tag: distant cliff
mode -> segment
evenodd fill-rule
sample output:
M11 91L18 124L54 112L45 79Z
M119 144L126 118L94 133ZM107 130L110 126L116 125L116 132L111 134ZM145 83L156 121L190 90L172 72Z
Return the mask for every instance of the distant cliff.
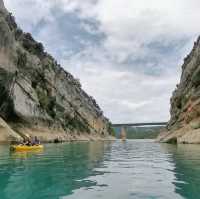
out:
M161 141L166 142L190 143L200 143L200 36L194 44L194 46L190 54L185 58L184 63L182 67L182 71L181 80L175 91L173 93L171 100L171 118L168 124L168 131L160 135L158 139Z
M25 134L36 135L43 141L51 141L58 138L64 140L89 139L103 139L108 137L111 129L109 120L104 117L102 111L93 98L89 96L82 90L80 82L67 72L56 62L52 56L45 52L42 44L35 41L30 33L24 33L17 25L13 16L5 8L2 0L0 0L0 141L15 140L21 139Z

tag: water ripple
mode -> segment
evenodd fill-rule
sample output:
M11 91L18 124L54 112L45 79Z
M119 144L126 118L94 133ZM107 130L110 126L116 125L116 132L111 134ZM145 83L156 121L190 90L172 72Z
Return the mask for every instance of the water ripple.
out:
M18 153L10 153L8 146L0 146L0 199L16 199L96 199L94 198L106 199L198 199L199 195L200 177L200 146L182 145L178 146L154 143L150 140L134 140L125 142L117 141L113 143L105 142L77 143L70 143L55 145L51 144L45 145L45 150L40 152Z

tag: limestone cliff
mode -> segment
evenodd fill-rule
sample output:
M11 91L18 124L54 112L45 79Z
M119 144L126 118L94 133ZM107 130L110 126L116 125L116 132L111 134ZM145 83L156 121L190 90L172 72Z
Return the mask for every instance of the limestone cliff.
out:
M182 73L180 82L176 89L173 93L171 100L171 118L168 124L168 132L163 133L159 136L159 140L165 142L191 143L200 143L200 37L199 37L193 48L190 54L185 58L184 63L182 67Z
M44 141L50 141L58 137L64 140L83 138L104 138L109 136L110 128L110 123L103 115L102 111L93 98L89 96L82 90L80 82L74 78L71 74L67 72L56 62L52 56L45 52L42 44L35 41L30 33L24 33L17 25L14 18L5 8L2 0L0 0L0 118L0 141L6 141L6 139L18 139L26 134L37 135ZM5 127L9 132L13 131L12 136L6 134Z

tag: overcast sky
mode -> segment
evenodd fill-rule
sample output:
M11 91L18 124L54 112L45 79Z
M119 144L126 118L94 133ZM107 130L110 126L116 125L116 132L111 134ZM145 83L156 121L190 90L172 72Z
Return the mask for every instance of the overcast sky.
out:
M79 78L85 91L94 96L106 115L113 122L133 122L166 121L169 119L169 102L172 92L179 81L181 72L181 66L183 58L188 54L192 47L194 42L200 33L200 27L199 23L200 17L200 0L167 0L163 1L159 0L4 0L6 6L15 16L18 23L24 31L32 33L37 40L43 43L47 51L51 53L62 65L65 69L73 74L77 78Z

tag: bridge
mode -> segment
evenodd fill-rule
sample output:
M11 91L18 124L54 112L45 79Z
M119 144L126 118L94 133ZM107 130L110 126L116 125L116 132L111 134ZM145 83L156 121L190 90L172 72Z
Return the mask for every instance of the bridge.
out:
M112 124L113 127L123 127L121 126L125 127L129 127L136 126L134 127L147 126L166 126L167 124L167 122L152 122L150 123L128 123L116 124Z
M112 124L113 129L114 128L118 128L116 129L115 130L115 136L119 138L126 139L126 138L130 138L130 137L131 134L129 132L127 136L127 131L128 127L154 127L152 126L157 127L163 127L167 126L167 122L148 122L146 123L124 123ZM135 135L136 137L141 139L141 136L144 137L145 137L143 132L139 131L141 133L139 133L140 135ZM144 130L145 134L147 133ZM121 129L121 131L118 130Z

